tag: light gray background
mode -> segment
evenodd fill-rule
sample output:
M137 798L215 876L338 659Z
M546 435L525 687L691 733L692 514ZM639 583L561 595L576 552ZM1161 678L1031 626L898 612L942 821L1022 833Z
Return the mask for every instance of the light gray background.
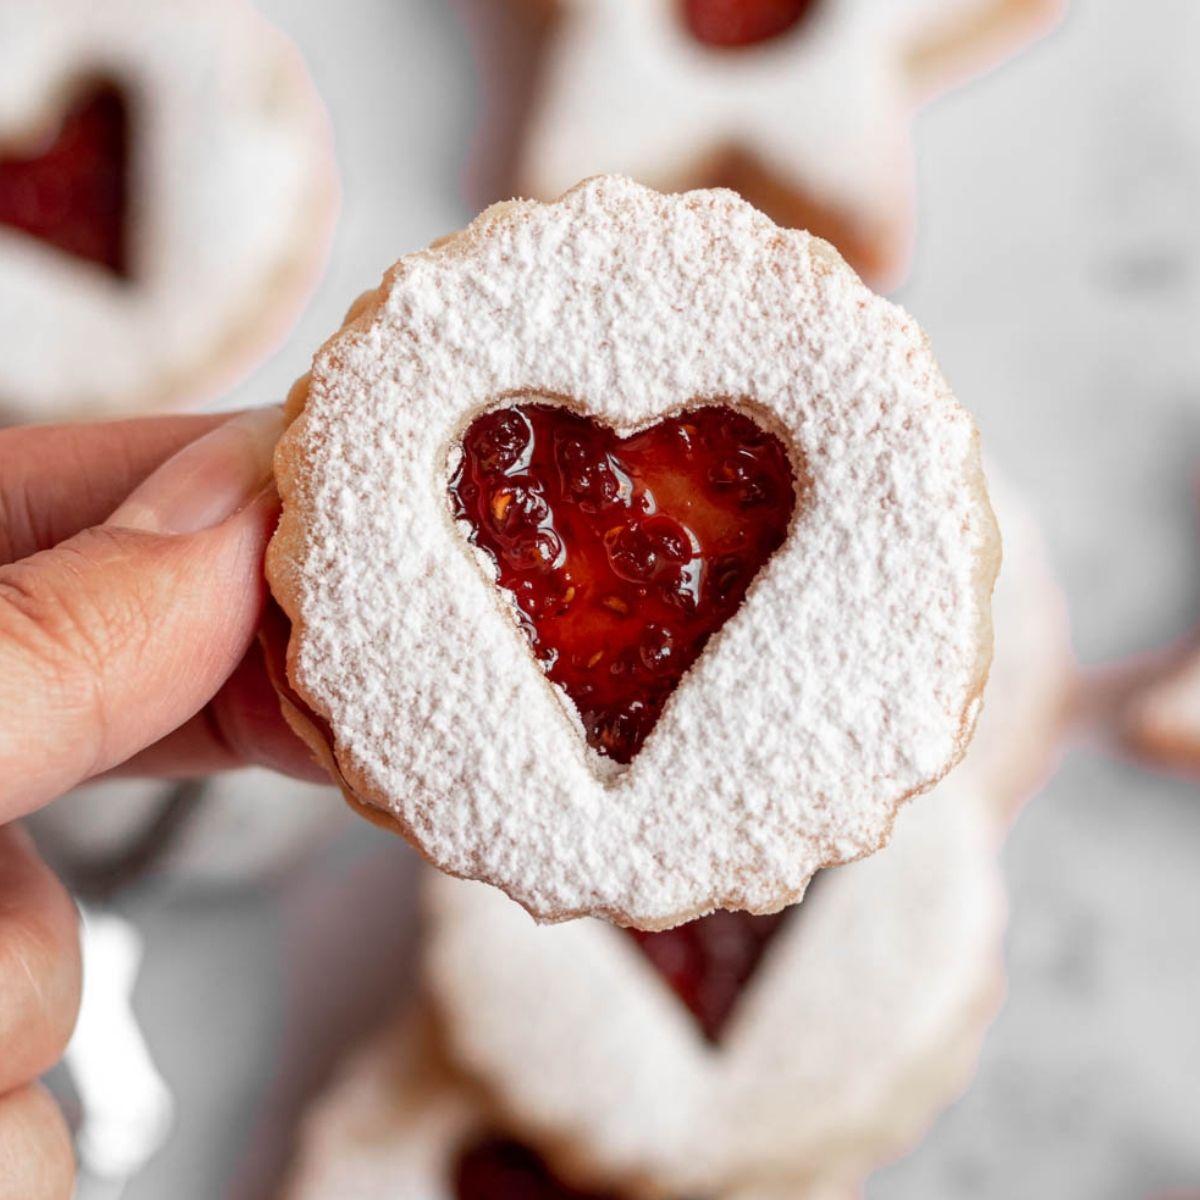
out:
M1078 654L1098 668L1181 635L1200 612L1193 482L1200 454L1200 5L1194 0L1077 0L1066 28L1019 61L931 106L918 122L922 224L916 269L899 297L927 328L958 395L977 415L992 454L1025 489L1043 521L1072 607ZM1058 775L1021 818L1005 856L1012 892L1010 999L990 1038L976 1084L915 1153L871 1181L872 1200L1045 1197L1061 1200L1119 1200L1200 1184L1200 788L1122 762L1086 733L1077 737ZM126 900L149 940L137 1007L181 1105L176 1135L130 1192L131 1200L261 1200L276 1185L296 1110L322 1079L336 1050L411 983L415 937L411 855L398 841L350 823L339 848L269 888L204 902L148 892ZM394 258L461 224L472 210L463 189L479 97L460 5L434 0L265 0L263 7L301 43L335 119L346 201L329 273L319 296L284 349L231 399L239 403L279 398L349 303Z

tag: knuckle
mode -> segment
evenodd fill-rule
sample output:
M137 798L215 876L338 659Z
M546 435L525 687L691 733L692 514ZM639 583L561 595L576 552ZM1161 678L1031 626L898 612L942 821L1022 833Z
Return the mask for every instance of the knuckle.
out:
M61 656L60 640L57 636L61 614L55 605L45 576L36 571L31 563L21 562L0 568L0 637L29 654L44 667L59 668Z
M30 774L15 774L31 754L53 788L58 790L111 764L115 753L125 754L136 733L127 729L127 702L138 679L161 675L164 650L163 616L177 599L181 575L194 568L196 558L166 537L97 526L35 556L0 567L0 798L8 791L19 794ZM173 643L164 649L182 656L186 650Z
M72 607L58 602L59 587L43 573L28 569L26 562L0 569L0 660L3 664L6 738L0 740L18 747L34 735L19 703L22 693L39 695L38 711L50 710L73 727L97 725L97 738L104 736L102 678L97 672L96 641L93 635L83 633L72 614ZM68 720L79 715L83 720Z
M47 554L0 567L0 639L14 646L28 658L41 683L59 686L81 701L96 701L95 691L101 688L106 666L123 649L142 645L151 630L151 606L139 572L130 569L129 533L100 528L86 531ZM121 586L88 587L88 580L99 572L119 573Z

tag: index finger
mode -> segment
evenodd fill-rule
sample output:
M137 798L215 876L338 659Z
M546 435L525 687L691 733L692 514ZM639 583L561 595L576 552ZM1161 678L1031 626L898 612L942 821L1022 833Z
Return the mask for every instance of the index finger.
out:
M0 565L13 562L55 545L106 519L137 485L177 451L227 419L229 413L139 418L86 424L12 427L0 430Z

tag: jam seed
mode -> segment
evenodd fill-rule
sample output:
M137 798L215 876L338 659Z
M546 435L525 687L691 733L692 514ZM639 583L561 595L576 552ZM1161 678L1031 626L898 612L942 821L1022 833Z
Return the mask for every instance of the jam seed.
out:
M500 491L492 498L491 509L494 521L499 526L503 525L505 515L512 503L513 497L511 491Z

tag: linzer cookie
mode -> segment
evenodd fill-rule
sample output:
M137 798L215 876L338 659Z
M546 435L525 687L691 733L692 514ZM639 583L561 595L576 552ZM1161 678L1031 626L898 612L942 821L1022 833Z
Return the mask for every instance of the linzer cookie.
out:
M572 1169L655 1196L714 1195L733 1187L800 1196L817 1181L860 1181L876 1164L904 1151L966 1083L1002 988L1001 939L1005 904L995 855L998 829L990 801L964 766L900 819L887 852L819 875L802 903L772 918L720 912L670 931L637 935L593 920L542 928L493 889L431 874L427 895L431 926L425 967L453 1060L484 1085L516 1129Z
M342 1068L330 1088L307 1113L285 1195L291 1200L391 1200L394 1196L419 1200L458 1200L455 1184L459 1156L488 1134L488 1124L477 1102L439 1059L430 1021L417 1013L406 1017L369 1041Z
M284 513L267 561L273 590L291 626L284 694L289 716L362 812L399 830L444 871L495 883L545 921L589 913L646 929L666 927L719 907L770 913L799 898L815 870L869 854L886 842L898 805L934 784L961 756L972 733L991 652L990 597L999 553L972 421L951 397L921 332L905 313L869 292L830 247L802 232L781 230L729 191L663 196L620 178L596 178L552 204L516 202L491 208L464 232L400 261L320 352L290 401L295 418L276 455Z
M179 0L167 5L148 0L0 0L0 419L45 419L122 410L191 397L221 381L283 331L307 294L324 259L335 207L336 189L327 117L295 48L242 0Z
M584 175L603 170L626 174L664 190L701 186L731 186L782 224L804 227L835 244L853 266L876 286L896 281L908 258L914 225L913 158L910 127L916 108L934 93L991 64L1045 30L1058 17L1065 0L637 0L555 0L555 21L544 51L540 82L519 159L516 184L522 193L549 200Z
M288 1200L623 1200L612 1191L581 1188L556 1175L536 1149L505 1134L494 1124L475 1089L442 1062L428 1018L410 1013L370 1041L344 1066L331 1088L313 1107L305 1119L286 1194ZM851 1191L832 1190L810 1193L730 1193L716 1200L850 1200Z

